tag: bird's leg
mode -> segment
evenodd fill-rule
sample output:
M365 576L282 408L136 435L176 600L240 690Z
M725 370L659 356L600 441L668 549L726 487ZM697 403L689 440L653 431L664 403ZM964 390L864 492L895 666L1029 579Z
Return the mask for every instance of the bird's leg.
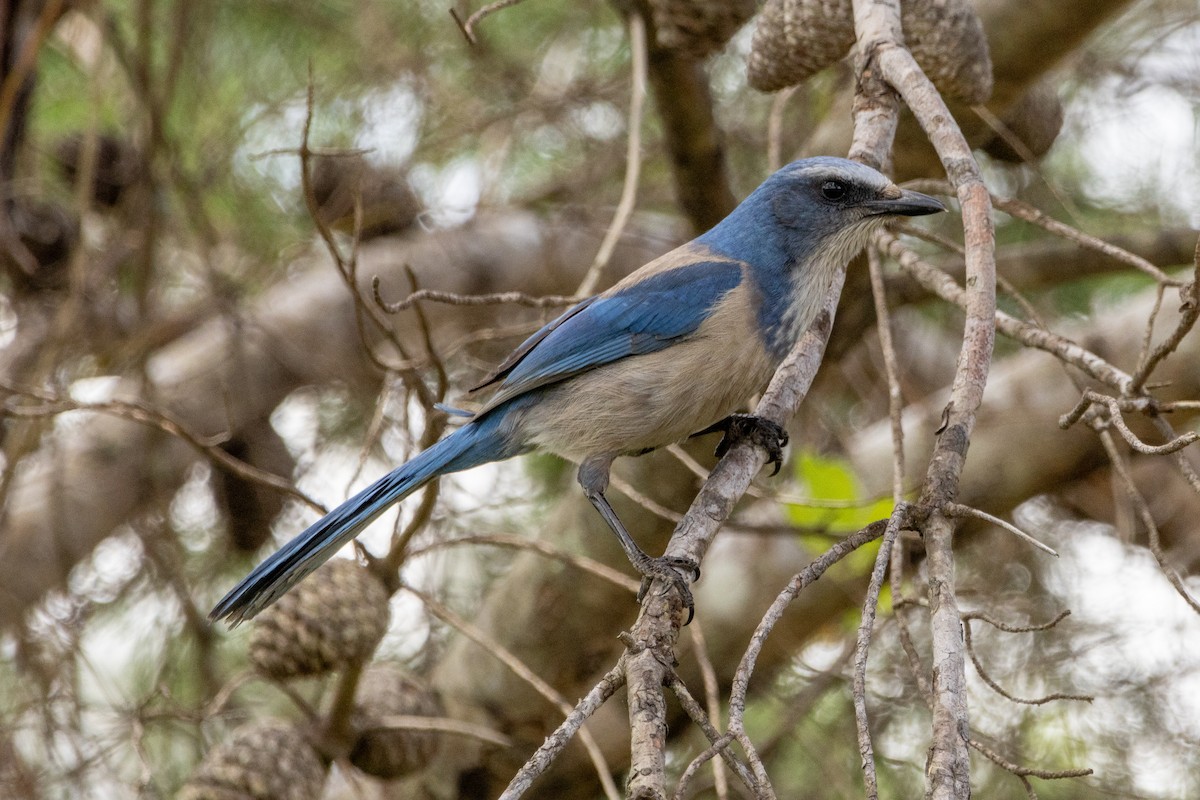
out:
M598 456L583 461L578 472L578 480L588 499L617 537L622 548L633 567L642 575L643 579L637 598L640 603L654 578L660 577L678 589L688 614L685 625L689 624L694 614L694 600L687 581L681 571L691 573L694 581L700 578L700 567L693 559L671 556L651 557L638 545L619 518L604 494L609 482L609 471L613 460L613 456Z
M732 445L740 441L747 440L764 448L768 455L767 463L774 465L773 476L779 472L783 462L783 448L787 445L789 438L786 430L777 424L765 418L748 414L733 414L690 436L690 438L720 431L724 434L715 451L717 458L723 457Z

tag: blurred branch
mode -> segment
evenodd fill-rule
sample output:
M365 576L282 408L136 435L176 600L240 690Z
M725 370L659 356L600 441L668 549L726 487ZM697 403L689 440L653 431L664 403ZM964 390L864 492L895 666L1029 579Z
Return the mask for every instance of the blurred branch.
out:
M583 723L595 707L587 698L575 707L570 706L560 693L486 632L424 593L405 584L405 589L416 596L435 615L453 627L503 663L509 669L536 690L540 695L559 709L570 721L569 725L579 737L593 763L606 796L611 800L619 800L619 794L612 780L611 771L593 736ZM601 681L593 691L595 705L601 703L620 686L613 681ZM537 771L536 765L527 778L531 782ZM562 741L563 746L571 737L567 734ZM519 793L510 796L516 797Z
M866 707L866 672L869 649L880 593L894 545L903 526L907 525L911 509L908 503L897 502L887 522L882 541L874 562L869 587L863 603L862 617L858 629L854 652L852 693L859 750L868 800L878 800L878 784L876 775L874 753Z
M1059 700L1071 700L1091 703L1095 699L1091 696L1063 693L1054 693L1031 699L1018 698L1004 689L991 677L982 664L977 653L974 648L972 629L969 623L971 619L982 619L982 616L973 615L968 613L963 615L965 643L968 655L980 678L996 693L1014 703L1025 705L1040 705ZM1033 626L1023 630L1045 630L1051 628L1070 612L1064 612L1049 623L1042 626ZM1006 627L1002 629L1017 632L1021 629Z
M477 38L474 30L476 25L488 16L504 9L518 4L524 0L496 0L490 3L474 12L463 22L456 9L451 8L449 13L458 25L468 43L472 45L477 44Z
M15 404L6 400L0 410L0 416L34 418L51 417L70 412L89 412L113 415L155 428L180 439L211 460L215 465L249 482L262 485L296 498L321 514L327 513L327 509L307 494L298 489L292 481L268 472L233 456L220 446L229 438L224 434L213 437L202 436L189 428L186 423L166 409L156 408L140 400L116 400L92 403L75 401L71 398L14 386L0 379L0 389L12 396L39 401L39 405Z
M1183 339L1191 330L1200 316L1200 239L1197 240L1193 256L1193 272L1191 281L1180 286L1180 318L1171 333L1151 351L1143 353L1138 362L1138 366L1134 373L1131 390L1135 392L1140 391L1148 378L1160 362L1176 350ZM1147 327L1147 346L1152 328L1152 324Z
M536 778L551 766L560 752L577 734L584 735L583 725L590 716L625 684L624 655L614 667L572 708L559 728L549 735L543 744L516 774L501 796L499 800L514 800L520 797Z
M592 264L580 285L575 292L576 296L587 297L594 292L603 269L611 258L612 252L633 211L636 200L642 158L641 138L642 116L646 89L647 49L646 21L636 9L628 15L628 24L631 60L630 108L626 123L628 131L627 138L626 169L620 199L612 221L598 250Z
M677 203L691 224L694 234L706 231L726 216L737 204L729 183L722 133L716 121L708 76L702 61L658 45L651 30L649 58L649 77L672 168ZM651 19L647 0L634 0L643 19Z

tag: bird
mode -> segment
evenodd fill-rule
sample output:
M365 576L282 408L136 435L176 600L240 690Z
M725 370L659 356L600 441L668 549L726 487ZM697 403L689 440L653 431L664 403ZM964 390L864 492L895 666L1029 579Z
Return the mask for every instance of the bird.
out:
M462 426L353 496L270 555L218 602L209 617L236 625L257 615L359 534L381 513L435 478L533 451L546 451L579 463L577 478L586 496L615 534L634 568L647 580L659 575L681 585L691 617L691 599L678 569L690 569L698 580L698 566L683 559L651 558L636 544L605 496L612 464L617 457L640 455L702 433L724 430L723 448L734 438L748 436L765 445L777 472L786 435L776 424L736 412L751 396L762 392L781 362L817 316L835 274L864 247L873 230L890 218L926 215L946 210L938 199L899 186L870 166L842 158L820 156L797 160L774 172L721 222L689 242L649 262L608 289L575 304L529 337L471 391L493 393Z

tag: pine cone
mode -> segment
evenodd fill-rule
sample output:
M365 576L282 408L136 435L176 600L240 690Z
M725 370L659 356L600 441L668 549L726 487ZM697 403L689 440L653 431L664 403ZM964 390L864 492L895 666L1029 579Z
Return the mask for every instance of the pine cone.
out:
M368 659L385 632L389 621L389 596L380 580L367 568L352 560L337 558L320 568L258 617L249 644L249 660L261 673L278 680L326 673Z
M755 13L757 0L650 0L653 21L658 45L667 49L682 52L697 59L701 59L721 49L746 21Z
M844 57L855 41L851 0L767 0L756 27L748 60L748 80L751 86L766 92L797 84ZM901 21L906 41L914 57L940 91L950 98L973 104L983 103L991 94L992 72L987 42L982 25L969 0L907 0L901 4Z
M393 779L424 766L432 759L439 742L439 735L435 733L382 727L385 717L399 715L424 716L441 716L443 712L440 702L432 690L422 682L398 667L378 664L366 671L360 684L352 725L359 734L350 756L350 761L363 772L383 779Z
M1061 130L1064 117L1064 111L1055 87L1047 83L1040 83L1027 90L1024 96L1002 116L1002 120L1009 130L1024 146L1031 156L1039 158L1049 150ZM997 134L982 146L983 150L995 158L1014 163L1024 163L1024 158L1004 136Z
M287 723L273 720L249 724L235 730L229 738L213 747L178 794L177 800L317 800L321 794L327 766L302 733Z
M751 86L762 91L773 91L797 84L844 57L855 41L850 0L767 0L758 18L748 58L748 81Z
M989 49L982 23L969 0L920 0L902 3L902 25L905 38L915 59L941 93L948 98L972 105L985 103L991 95L993 83Z
M311 183L319 219L333 229L349 234L354 232L356 203L361 209L360 241L364 241L382 236L406 232L416 224L423 209L420 201L412 190L402 168L374 166L360 156L344 156L325 155L313 157Z

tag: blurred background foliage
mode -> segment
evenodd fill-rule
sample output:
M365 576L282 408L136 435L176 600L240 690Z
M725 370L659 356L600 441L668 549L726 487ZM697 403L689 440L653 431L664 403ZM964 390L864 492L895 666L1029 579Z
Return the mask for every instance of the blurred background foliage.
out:
M5 178L5 194L78 209L79 192L63 178L62 141L94 131L132 149L137 167L127 195L109 209L93 204L81 216L84 251L68 269L92 277L78 314L53 316L57 332L11 380L61 389L77 397L106 396L112 376L145 375L150 354L217 310L234 327L244 305L297 272L320 246L301 192L298 156L312 86L311 146L318 151L359 151L370 168L395 171L420 203L414 226L429 234L516 208L601 231L622 192L631 61L622 4L529 1L484 20L477 45L469 45L442 3L107 0L71 3L40 49L14 169ZM270 716L298 719L329 702L335 682L317 677L286 685L248 673L245 636L211 629L202 614L256 556L229 546L229 522L216 496L219 472L197 463L181 486L159 481L147 469L144 509L103 542L0 643L0 795L18 797L167 797L179 790L211 744L241 721ZM1006 634L974 621L978 655L1001 684L1023 698L1053 692L1090 694L1094 702L1008 703L972 675L972 713L988 743L1018 763L1096 769L1090 779L1034 782L1039 798L1186 798L1200 796L1200 628L1131 533L1086 518L1056 498L1021 505L1017 521L1055 541L1064 558L1049 566L983 531L964 542L960 581L968 606L1034 625L1069 607L1074 615L1049 632ZM989 184L1098 235L1146 235L1200 224L1197 122L1200 108L1200 26L1194 0L1135 2L1052 75L1065 109L1065 127L1038 166L1013 166L981 154ZM862 794L846 661L859 614L855 597L811 636L756 699L748 727L773 764L781 797L844 798ZM858 482L839 445L887 412L874 351L859 349L826 370L819 407L806 409L786 496L821 501L741 518L741 530L776 526L814 551L891 510ZM372 477L403 458L423 428L402 391L368 399L335 381L293 392L271 417L303 488L330 504L359 476ZM802 86L785 104L744 84L749 26L705 65L723 145L734 195L746 195L769 172L768 131L776 113L782 154L798 153L849 77L837 67ZM571 476L556 461L534 460L448 484L432 523L439 537L542 526ZM921 792L927 715L906 660L894 616L884 614L869 677L883 794L908 798ZM490 580L509 569L506 553L455 548L416 562L406 578L463 611L479 608ZM1046 279L1033 298L1047 318L1084 321L1150 285L1142 276L1113 272ZM391 599L392 624L376 656L425 672L450 650L451 631L403 593ZM646 114L637 207L645 230L678 230L679 210L662 122ZM88 422L69 416L5 441L5 488L21 458ZM375 782L339 761L327 797L418 796L411 785ZM912 400L936 390L951 365L934 348L910 352ZM5 284L0 329L6 348L23 335L30 292L11 279ZM1027 797L1017 778L977 757L976 797ZM998 214L1000 248L1045 242L1042 230ZM936 304L913 309L913 318L953 341L960 316ZM276 541L299 529L312 512L280 500ZM705 745L692 733L671 745L678 769ZM871 569L872 550L838 568L859 580ZM453 374L475 368L472 351L449 362ZM1196 542L1196 516L1182 528ZM713 797L710 778L695 796Z

